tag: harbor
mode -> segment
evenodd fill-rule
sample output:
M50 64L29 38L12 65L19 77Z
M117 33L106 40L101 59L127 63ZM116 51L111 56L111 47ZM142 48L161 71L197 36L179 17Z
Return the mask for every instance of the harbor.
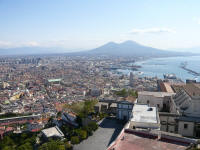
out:
M137 68L137 71L133 71L130 69L118 69L118 71L124 74L128 74L131 72L139 76L146 77L157 77L163 79L164 79L164 73L165 75L169 74L173 74L178 78L185 82L187 78L188 79L194 79L198 81L200 81L200 72L198 72L198 71L200 67L200 56L190 56L186 57L174 57L158 58L154 58L142 61L138 61L133 64L135 65L142 66L139 68ZM185 67L183 67L181 66L183 62L187 62Z

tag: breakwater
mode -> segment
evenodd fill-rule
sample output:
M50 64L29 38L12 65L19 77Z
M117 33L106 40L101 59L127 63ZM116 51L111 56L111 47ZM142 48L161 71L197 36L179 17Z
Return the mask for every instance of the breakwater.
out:
M187 66L186 63L182 63L180 67L185 70L189 72L187 73L189 73L195 76L200 76L200 73L197 72L193 70L186 67Z

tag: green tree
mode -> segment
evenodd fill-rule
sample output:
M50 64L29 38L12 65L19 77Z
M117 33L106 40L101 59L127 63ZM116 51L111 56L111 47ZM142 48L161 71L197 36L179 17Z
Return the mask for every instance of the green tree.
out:
M127 97L128 95L128 91L127 93L126 89L122 89L121 91L117 91L114 93L118 96L123 97Z
M36 142L36 136L34 134L33 136L28 138L23 141L26 143L31 143L29 144L34 145Z
M71 150L72 149L72 145L67 141L66 143L65 141L65 146L67 150Z
M8 146L15 146L15 144L13 140L8 136L5 136L1 142L1 147Z
M48 150L48 145L49 144L46 143L42 144L39 148L39 150Z
M65 147L63 142L58 141L54 141L52 140L48 142L43 144L39 147L39 150L63 150L63 147Z
M59 150L59 144L58 143L54 141L50 141L49 143L48 141L48 150Z
M83 126L82 128L83 130L87 131L87 135L90 136L93 134L92 131L92 129L88 126Z
M97 123L93 122L90 122L88 125L89 128L94 131L98 129L98 127Z
M24 143L26 144L21 145L16 149L18 150L33 150L33 146L29 143Z
M57 114L57 118L60 118L62 114L62 112L60 110Z
M83 140L87 138L87 131L83 130L82 129L79 133L79 136L81 140Z
M59 150L65 150L65 145L59 145Z
M132 90L128 90L128 95L134 97L138 97L138 95L137 91Z
M13 150L13 147L11 146L6 146L1 150Z
M79 142L79 137L78 136L74 136L72 137L71 138L71 143L74 144L79 144L80 140Z
M28 134L24 133L23 134L22 132L21 137L23 140L27 138L28 136Z

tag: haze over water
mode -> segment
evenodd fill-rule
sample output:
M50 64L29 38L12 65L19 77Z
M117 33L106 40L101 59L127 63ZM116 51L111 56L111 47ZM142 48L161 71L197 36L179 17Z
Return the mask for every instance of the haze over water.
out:
M187 68L188 68L199 73L200 71L200 56L190 56L186 57L174 57L158 58L154 58L143 61L136 62L135 64L143 67L138 69L140 70L134 73L143 72L142 76L150 77L154 77L156 76L159 78L163 78L163 74L170 73L174 73L177 77L182 79L184 81L187 79L197 79L197 81L200 81L200 76L195 76L189 73L185 70L181 68L180 69L180 64L184 62L187 62ZM131 71L129 70L122 70L123 73L128 73Z

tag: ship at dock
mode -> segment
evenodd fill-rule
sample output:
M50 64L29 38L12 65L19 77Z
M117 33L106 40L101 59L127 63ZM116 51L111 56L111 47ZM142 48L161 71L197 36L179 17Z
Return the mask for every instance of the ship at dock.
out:
M172 73L173 74L163 74L164 79L177 79L176 75Z
M168 81L166 82L175 83L180 83L184 82L173 73L168 73L170 74L163 74L164 78L164 80Z

